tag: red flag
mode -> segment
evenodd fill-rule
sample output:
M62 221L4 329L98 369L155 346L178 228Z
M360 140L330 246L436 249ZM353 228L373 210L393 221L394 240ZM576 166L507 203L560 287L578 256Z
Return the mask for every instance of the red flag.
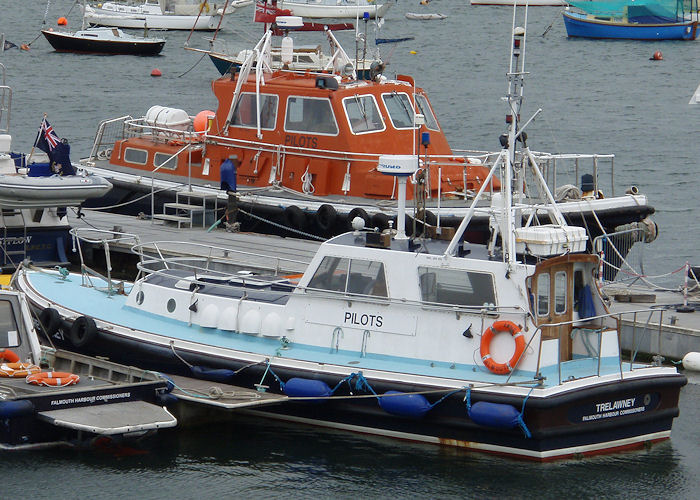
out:
M255 22L270 23L274 23L277 16L286 16L291 15L291 11L289 10L277 8L277 0L256 0L254 19Z

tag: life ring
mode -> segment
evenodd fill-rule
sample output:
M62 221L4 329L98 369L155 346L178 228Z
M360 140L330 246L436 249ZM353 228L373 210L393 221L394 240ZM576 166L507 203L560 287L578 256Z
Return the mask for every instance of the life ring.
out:
M480 353L483 364L493 373L501 375L505 375L511 373L519 360L525 349L525 340L524 335L521 331L521 327L510 321L503 320L494 322L493 325L486 329L481 337L480 348ZM490 344L495 335L501 332L508 332L513 336L515 343L515 352L509 361L505 363L496 363L491 356L490 351Z
M6 363L0 364L0 377L14 378L15 377L24 377L38 372L42 369L38 366L30 363L23 363L15 362L13 363Z
M8 349L4 349L6 350L0 351L0 361L2 361L12 363L16 363L20 361L20 357L15 353Z
M69 333L69 338L74 347L81 348L90 343L97 335L97 328L95 322L92 318L85 316L81 316L74 321Z
M35 373L26 377L26 382L30 384L48 386L58 386L62 387L78 383L81 379L78 375L66 372L42 372L38 373Z

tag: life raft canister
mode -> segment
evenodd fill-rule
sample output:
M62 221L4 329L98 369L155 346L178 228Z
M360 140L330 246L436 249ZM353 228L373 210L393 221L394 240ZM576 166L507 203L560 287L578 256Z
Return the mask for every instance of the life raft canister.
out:
M80 379L79 375L65 372L42 372L32 374L26 377L26 382L30 384L48 386L58 386L62 387L78 383Z
M19 377L26 377L26 376L40 371L42 369L38 366L30 363L4 363L0 364L0 377L6 377L10 378Z
M480 353L483 364L493 373L501 375L505 375L511 373L516 364L525 350L525 340L524 335L521 331L521 327L510 321L495 321L493 325L486 329L481 337L480 348ZM513 336L515 343L515 352L509 361L504 363L496 363L491 356L490 349L490 344L495 335L501 332L508 332Z

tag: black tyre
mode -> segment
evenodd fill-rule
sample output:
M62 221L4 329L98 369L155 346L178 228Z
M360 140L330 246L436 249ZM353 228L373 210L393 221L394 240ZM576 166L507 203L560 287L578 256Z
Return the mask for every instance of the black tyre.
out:
M97 328L95 322L91 317L81 316L74 321L69 333L69 339L75 348L81 348L93 341L97 334Z

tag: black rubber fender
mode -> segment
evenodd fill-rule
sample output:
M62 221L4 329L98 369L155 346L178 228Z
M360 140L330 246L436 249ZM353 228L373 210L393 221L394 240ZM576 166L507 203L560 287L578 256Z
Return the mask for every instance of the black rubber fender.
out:
M352 230L352 222L354 218L359 217L364 220L365 228L369 228L370 226L371 220L369 216L363 208L357 207L354 208L348 213L347 220L349 226Z
M95 322L92 318L85 316L81 316L74 321L69 333L69 339L75 348L81 348L87 345L93 341L97 335L97 328Z
M328 204L322 204L317 210L315 214L315 219L318 226L321 231L326 232L330 230L336 222L337 216L337 211L332 205Z
M300 230L304 228L306 224L306 215L298 206L291 205L284 209L283 216L284 224L288 227L293 229Z
M41 328L46 335L50 337L54 335L61 326L62 320L57 310L51 307L43 308L38 317L39 323Z

